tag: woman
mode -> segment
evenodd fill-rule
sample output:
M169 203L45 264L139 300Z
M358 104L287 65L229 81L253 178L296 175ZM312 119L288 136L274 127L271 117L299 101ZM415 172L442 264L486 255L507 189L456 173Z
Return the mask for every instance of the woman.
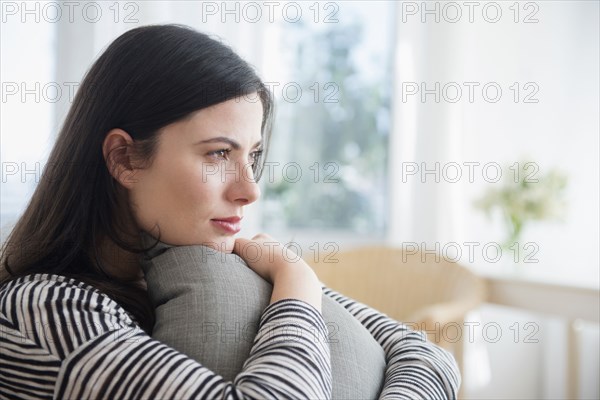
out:
M327 330L321 314L321 284L305 262L287 262L296 258L273 250L271 237L259 234L251 240L235 239L245 207L260 196L257 184L269 138L273 99L253 70L228 47L183 25L144 26L127 32L114 41L88 71L69 112L32 199L3 246L1 257L0 322L2 346L0 384L1 397L110 398L329 398L331 394L331 366L326 341L299 342L284 335L289 327L308 336L327 337ZM233 382L226 382L207 368L148 336L155 322L138 256L146 251L139 238L144 231L171 245L204 244L221 251L238 253L256 273L273 284L272 300L262 316L249 361ZM406 394L424 393L440 397L455 397L458 378L454 363L437 355L408 368L390 368L387 387ZM382 321L377 334L388 349L390 359L403 356L385 331L389 321ZM364 310L350 300L329 292L366 324ZM259 258L245 253L249 244L272 256ZM409 383L417 375L424 383Z

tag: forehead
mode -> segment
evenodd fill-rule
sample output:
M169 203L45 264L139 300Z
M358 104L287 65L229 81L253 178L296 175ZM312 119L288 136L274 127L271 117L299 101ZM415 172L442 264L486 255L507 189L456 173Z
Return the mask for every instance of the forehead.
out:
M236 140L243 146L252 145L261 139L261 130L263 115L262 103L257 96L249 96L235 98L194 112L188 118L165 127L164 133L178 136L178 140L196 141L218 136L225 136Z

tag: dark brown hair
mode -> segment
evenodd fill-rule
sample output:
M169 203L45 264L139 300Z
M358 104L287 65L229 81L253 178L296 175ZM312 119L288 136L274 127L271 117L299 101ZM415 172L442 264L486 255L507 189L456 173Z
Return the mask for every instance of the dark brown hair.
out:
M35 191L26 208L2 246L0 257L0 284L31 273L52 273L75 278L90 284L111 297L125 308L147 333L151 331L155 315L145 290L133 281L109 275L102 268L98 255L98 243L106 237L125 250L139 255L149 249L142 247L139 237L128 238L123 228L129 213L120 200L120 192L124 189L109 172L101 147L107 134L112 128L121 128L131 136L134 142L131 151L150 164L158 143L159 131L162 127L185 118L195 111L241 96L257 93L263 107L262 133L265 153L254 165L256 180L260 178L267 148L273 111L272 96L251 66L220 41L182 25L152 25L133 29L118 37L91 66L78 90Z

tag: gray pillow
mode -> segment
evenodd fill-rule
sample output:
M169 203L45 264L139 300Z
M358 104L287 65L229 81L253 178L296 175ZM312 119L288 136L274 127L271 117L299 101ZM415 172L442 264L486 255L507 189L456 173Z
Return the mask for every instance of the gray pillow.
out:
M157 247L148 253L142 263L148 285L148 291L156 312L156 322L152 336L156 339L191 357L228 380L233 380L240 371L249 354L254 338L257 333L260 316L269 303L272 286L249 268L239 256L220 252L201 245L185 246L172 246L160 243ZM333 379L333 399L378 399L383 383L386 365L384 351L368 331L344 308L332 298L323 295L322 312L329 331ZM153 243L152 239L145 237L145 244Z

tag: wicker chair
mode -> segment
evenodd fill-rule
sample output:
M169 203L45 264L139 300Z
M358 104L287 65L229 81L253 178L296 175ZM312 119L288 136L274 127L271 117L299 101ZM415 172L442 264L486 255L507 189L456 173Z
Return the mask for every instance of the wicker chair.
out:
M462 370L462 340L468 332L464 323L465 315L485 300L486 288L483 280L464 267L434 254L425 254L406 251L401 248L376 246L348 250L318 261L308 261L316 272L321 281L329 287L343 294L383 312L394 319L405 323L412 328L426 331L430 340L452 352Z

